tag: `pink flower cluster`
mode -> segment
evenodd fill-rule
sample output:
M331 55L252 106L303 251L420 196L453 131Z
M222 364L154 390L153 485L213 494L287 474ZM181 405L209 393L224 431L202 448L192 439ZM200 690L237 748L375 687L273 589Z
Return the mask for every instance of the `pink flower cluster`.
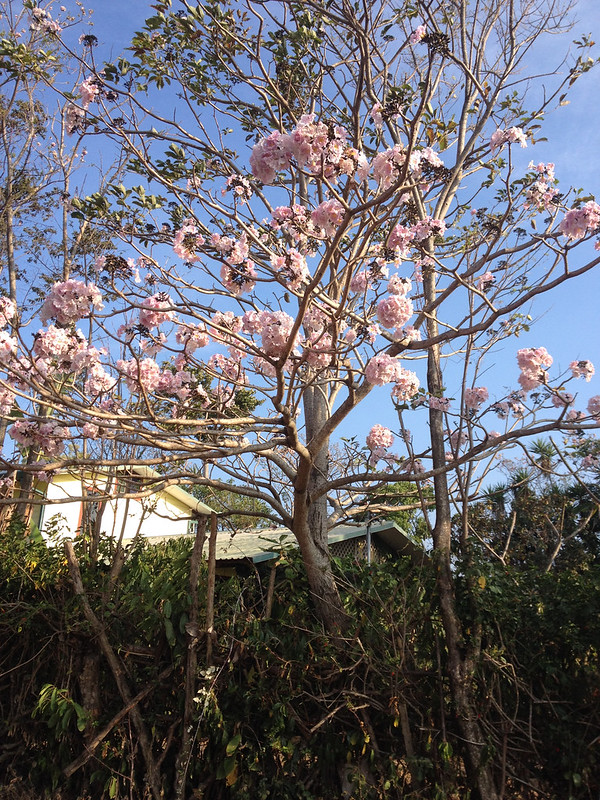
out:
M149 394L158 393L178 396L180 400L186 399L190 392L189 385L191 381L190 372L180 371L174 373L169 370L161 370L160 366L151 358L145 358L140 360L132 359L128 361L122 360L117 360L117 367L125 379L128 390L137 395L141 390Z
M205 238L200 232L193 219L189 218L184 221L182 226L176 233L173 242L173 250L178 257L189 263L196 263L201 259L197 252L205 243Z
M270 223L270 227L275 230L281 230L290 235L296 244L304 248L309 237L316 237L318 232L310 216L307 208L298 204L293 204L291 207L287 206L280 206L274 209Z
M30 29L35 32L39 31L45 34L56 34L60 33L62 29L60 24L51 18L50 14L44 9L37 7L31 9L31 16Z
M401 329L408 321L414 312L411 300L404 296L399 294L391 294L390 296L383 298L378 302L377 309L377 317L380 323L386 328L392 328Z
M264 311L260 312L246 312L242 318L243 331L251 335L261 335L262 350L268 358L278 359L289 344L292 330L294 323L294 319L283 311Z
M587 407L588 412L591 416L596 418L600 418L600 395L597 395L590 398Z
M570 239L581 239L588 233L596 233L600 228L600 205L593 201L589 201L582 206L583 207L570 209L565 215L559 226L559 231Z
M210 244L226 259L221 268L220 275L224 287L235 296L251 291L255 286L256 273L254 261L249 258L249 246L247 234L243 233L237 240L230 237L212 233L210 237Z
M16 314L16 305L10 298L3 296L0 299L0 329L3 328L15 318Z
M15 395L9 388L0 387L0 416L5 416L9 415L13 407L15 400Z
M81 109L73 104L69 104L66 108L65 113L65 125L67 134L71 135L79 130L83 130L85 121L85 112Z
M334 348L331 335L329 331L329 319L323 311L313 306L309 307L303 318L303 325L305 333L305 338L302 344L304 348L303 357L310 365L320 369L328 367L333 359Z
M100 93L100 86L96 78L90 76L83 81L77 88L81 99L81 106L87 110L91 102L92 102L97 98Z
M393 399L400 403L405 403L411 400L418 393L420 386L420 381L415 373L400 367L396 374L395 383L391 393Z
M66 325L76 322L90 314L93 309L99 309L103 307L101 294L93 283L86 284L81 281L71 279L64 282L54 284L41 309L40 318L43 324L53 317L60 325Z
M307 114L302 116L298 124L290 134L275 131L254 146L250 159L250 165L254 176L263 183L268 184L273 182L278 171L289 169L293 159L299 167L305 169L312 174L334 179L339 175L343 174L351 176L356 174L360 180L365 179L368 169L368 163L365 156L347 143L348 135L345 128L315 121L315 114Z
M175 314L172 301L170 297L162 292L145 299L141 304L142 307L139 314L139 324L150 330L164 323L172 320Z
M188 324L179 326L176 335L176 341L184 346L184 354L189 357L199 348L206 347L210 342L210 336L203 323L196 326Z
M558 189L552 184L556 183L554 171L555 166L554 163L538 163L536 166L532 161L527 167L532 170L537 174L537 178L526 190L525 195L526 201L524 204L524 209L533 208L540 212L550 210L553 206L554 201L559 193Z
M13 358L17 350L17 342L16 338L11 336L5 331L0 331L0 363L9 363Z
M242 204L246 204L252 196L253 192L250 182L246 177L239 175L232 175L227 178L226 184L226 188L222 190L223 196L229 190L233 191L234 198Z
M101 364L97 363L89 369L84 387L85 393L91 397L96 397L101 394L107 393L112 391L116 385L117 381L114 377L107 372Z
M495 151L500 149L507 143L514 143L519 142L521 147L523 148L527 147L527 143L526 136L522 129L518 127L511 127L505 130L497 129L490 139L490 147L493 155Z
M477 279L477 289L482 292L487 292L493 285L495 281L495 276L489 271L487 271Z
M328 237L333 235L339 226L343 222L344 214L344 207L337 199L331 199L323 202L312 211L311 215L311 219L316 228L320 230L322 236Z
M297 290L303 283L309 280L310 275L305 257L299 251L294 248L290 248L284 256L274 254L271 258L271 265L278 280L293 291Z
M59 455L64 451L65 440L71 438L71 434L68 428L61 425L55 419L42 423L20 419L15 421L9 430L9 435L23 447L37 447L47 456L51 458Z
M367 364L365 370L365 378L370 384L381 386L398 380L401 374L402 367L399 361L385 353L381 353L372 357Z
M517 352L517 360L521 373L518 381L524 391L528 392L547 381L547 375L545 368L549 367L553 364L553 359L544 347L538 348L526 348L522 349Z
M426 29L425 25L419 25L412 33L409 38L409 42L412 46L418 43L426 36Z
M583 376L588 383L595 373L595 369L592 363L588 360L582 360L578 361L574 361L569 364L573 377L578 378Z
M389 429L379 424L374 424L366 438L366 444L371 452L369 463L375 463L387 455L387 449L393 445L394 441L394 435Z
M445 397L430 396L428 403L430 408L436 410L447 412L450 406L450 399Z
M403 368L399 361L384 352L370 359L365 370L365 377L368 382L374 385L384 385L392 382L396 385L392 388L392 396L396 401L403 403L408 401L417 394L420 384L416 374Z
M98 363L101 353L93 346L89 345L86 338L80 330L73 331L66 328L58 328L52 325L45 330L40 331L34 335L33 353L36 357L34 362L35 370L43 376L55 371L66 373L78 374Z
M481 405L488 400L489 393L486 387L470 387L465 389L464 394L464 403L466 409L473 410L478 410Z
M429 147L418 151L413 151L408 157L406 149L399 144L376 155L372 162L373 176L378 182L381 189L385 190L400 180L405 181L409 176L414 179L420 179L423 169L427 166L435 168L444 167L443 162L435 152Z

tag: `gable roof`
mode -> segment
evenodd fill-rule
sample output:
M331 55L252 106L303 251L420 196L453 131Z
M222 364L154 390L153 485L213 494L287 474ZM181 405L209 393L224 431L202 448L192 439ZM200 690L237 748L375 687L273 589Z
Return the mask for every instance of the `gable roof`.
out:
M281 549L298 546L296 538L288 528L271 528L269 529L254 529L250 532L240 531L233 534L227 531L217 532L216 561L232 561L249 560L256 564L275 559ZM405 531L391 520L372 524L369 531L373 537L380 540L398 555L423 556L423 548L414 542ZM328 534L328 542L330 546L335 543L367 536L367 525L352 526L345 525L332 529ZM149 536L145 540L151 543L161 543L173 537ZM208 554L208 534L204 546L204 556Z

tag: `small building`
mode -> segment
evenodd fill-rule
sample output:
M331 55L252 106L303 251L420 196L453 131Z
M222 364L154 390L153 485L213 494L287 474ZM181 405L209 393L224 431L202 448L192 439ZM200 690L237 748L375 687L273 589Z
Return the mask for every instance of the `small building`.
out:
M212 514L210 508L179 486L169 484L169 479L148 466L119 467L115 472L102 468L81 468L56 472L49 482L38 482L35 489L41 501L35 507L32 521L46 537L52 532L65 536L77 536L84 530L95 530L102 535L131 540L137 536L154 537L158 534L166 538L184 536L193 530L199 516Z
M376 562L388 557L408 556L412 558L421 559L424 555L424 549L414 542L407 533L392 521L382 521L369 524L344 525L333 528L327 536L332 557L350 557L357 561L368 563ZM217 532L216 549L216 560L220 575L232 574L236 570L267 563L277 558L281 550L299 546L293 534L288 528L270 528L236 532L221 531ZM148 542L158 544L167 541L170 537L161 535L148 537ZM204 556L208 554L208 530L204 546Z

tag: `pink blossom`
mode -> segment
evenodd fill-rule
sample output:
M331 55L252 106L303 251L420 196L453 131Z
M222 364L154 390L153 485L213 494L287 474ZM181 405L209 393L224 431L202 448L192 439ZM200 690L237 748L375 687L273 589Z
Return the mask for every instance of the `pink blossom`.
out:
M100 432L100 428L96 425L92 423L88 422L83 424L82 428L82 432L83 436L93 439L98 439Z
M85 119L85 112L77 106L73 104L68 104L65 110L65 126L67 134L70 135L78 131L83 130Z
M593 417L597 418L600 417L600 394L595 396L591 397L588 403L587 408L588 413Z
M290 207L286 206L281 206L274 209L270 223L270 227L276 230L282 230L289 234L297 244L305 245L309 237L317 236L317 231L307 209L301 205L295 204Z
M421 24L413 31L409 38L409 42L412 46L418 43L426 36L426 29L425 25Z
M366 438L366 444L371 452L370 462L374 463L378 460L384 457L388 448L392 446L394 441L394 435L389 429L379 424L374 424Z
M303 283L309 280L310 275L305 257L299 251L294 248L290 248L284 256L275 255L271 257L271 265L280 282L287 286L293 291L297 290Z
M377 102L373 107L369 113L370 118L372 119L375 126L378 130L381 130L383 125L383 114L382 116L383 107L381 103Z
M227 178L226 184L226 188L222 190L222 194L226 194L227 190L232 190L235 199L239 200L241 204L245 204L251 197L253 193L252 187L249 180L245 177L241 175L232 175Z
M287 169L290 163L291 155L288 146L288 136L275 130L267 137L258 142L253 148L250 158L250 165L253 175L264 184L272 183L277 172Z
M139 324L149 330L159 326L167 321L171 321L174 317L173 303L170 297L162 292L142 300L139 316Z
M194 263L200 260L197 250L205 244L205 239L199 230L193 219L189 218L184 221L182 226L176 233L173 242L173 250L178 257L189 263Z
M239 296L244 293L252 291L255 286L256 270L255 272L253 260L248 259L245 261L234 265L231 263L226 263L221 266L220 276L224 287L235 296Z
M83 81L77 88L81 99L81 104L83 108L87 110L91 102L97 98L100 92L100 87L97 81L94 77L90 76Z
M414 232L412 228L407 228L399 224L395 225L390 234L387 241L387 247L392 250L396 251L398 257L406 257L413 242L415 237Z
M9 298L4 296L0 298L0 328L3 328L15 318L16 314L16 304Z
M430 408L435 410L444 411L444 412L448 411L450 404L450 399L445 397L430 396L428 403Z
M464 394L464 404L467 409L477 410L482 404L488 400L489 393L486 387L470 387L465 389Z
M73 323L89 315L93 309L99 309L103 307L102 296L96 286L92 283L86 284L81 281L71 279L61 283L55 283L51 289L41 309L40 318L44 325L52 317L61 325Z
M321 234L325 236L332 236L343 221L345 211L343 206L337 199L331 199L323 202L312 211L311 215L311 219L314 225L321 230Z
M502 148L507 143L512 143L519 142L522 148L527 147L526 135L520 127L512 127L504 130L498 128L490 140L490 147L493 155L495 151Z
M5 416L9 415L12 409L15 402L15 394L9 388L0 387L0 416Z
M200 324L195 326L190 324L180 325L176 334L176 341L180 344L184 344L184 351L187 356L191 356L196 349L206 347L210 341L210 337L204 325Z
M379 301L377 307L377 318L385 328L401 328L410 318L413 314L413 306L411 300L399 294L393 294Z
M367 364L365 371L365 378L370 384L377 385L383 385L391 382L395 382L402 379L402 368L400 363L396 358L392 357L385 353L381 353L371 358Z
M482 292L488 291L493 285L495 281L495 276L489 271L487 271L477 279L477 289Z
M578 378L583 376L588 383L595 373L595 369L592 363L588 360L582 360L578 361L574 361L569 364L573 377Z
M588 233L596 233L600 227L600 205L593 201L589 201L580 208L574 208L568 211L559 226L559 231L570 239L581 239Z
M128 388L132 393L136 393L140 392L140 387L146 392L150 394L158 390L161 383L162 374L159 366L151 357L138 360L134 359L127 361L119 359L116 365L118 370L122 373L125 378L125 382Z
M291 332L294 325L294 319L282 311L265 311L261 313L261 320L262 328L261 332L262 348L265 355L271 358L279 358L290 343Z
M445 233L446 227L445 223L441 220L434 219L428 216L426 217L416 223L411 229L415 240L419 242L426 240L431 236L441 236Z
M412 284L409 278L398 276L400 275L392 275L388 283L388 290L391 295L406 296L412 288Z
M50 15L46 10L39 7L35 7L31 9L31 16L30 29L33 31L38 31L45 34L59 34L62 29L60 24L56 21L52 19Z
M420 381L415 373L400 367L395 378L395 385L392 390L392 398L401 403L404 403L410 400L418 393L420 386Z
M84 390L87 396L95 397L100 394L111 392L117 383L116 379L112 376L99 364L95 364L89 371L87 377L84 387Z
M218 311L213 314L211 319L212 325L209 329L209 333L215 341L223 342L227 344L235 344L235 338L229 335L228 332L237 333L242 330L243 323L241 317L238 317L231 311L224 312Z
M71 437L69 429L61 425L55 419L41 424L33 421L16 420L9 430L9 435L16 441L24 447L36 446L47 456L51 458L61 454L64 449L64 441Z
M560 392L552 395L551 401L553 406L561 409L566 407L570 405L574 402L574 396L567 392Z
M547 378L546 367L550 367L553 363L553 359L544 347L538 348L526 348L522 349L517 352L517 359L521 372L519 379L519 383L524 391L527 392L546 382Z

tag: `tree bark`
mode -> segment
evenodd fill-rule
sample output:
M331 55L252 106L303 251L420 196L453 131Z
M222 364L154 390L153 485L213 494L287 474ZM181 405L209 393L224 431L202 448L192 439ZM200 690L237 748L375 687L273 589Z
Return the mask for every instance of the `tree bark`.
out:
M454 582L451 564L451 526L452 518L447 479L445 449L444 417L441 409L429 408L429 420L433 468L440 471L434 478L434 492L436 517L433 531L434 553L437 569L436 579L447 652L447 661L451 694L464 747L467 775L480 800L499 800L494 780L492 763L483 761L485 740L482 729L478 721L473 682L474 674L474 663L463 637L461 624L457 610ZM440 397L443 393L443 379L440 362L441 354L439 344L428 349L427 373L428 389L432 396ZM424 291L427 304L433 303L436 292L434 271L429 267L424 273ZM434 313L428 316L427 327L428 336L433 339L438 333L437 319Z
M331 566L328 538L327 494L323 490L327 482L329 465L328 440L315 453L311 453L311 443L328 419L327 400L320 386L314 384L305 389L304 406L308 457L301 463L295 487L293 529L299 545L309 584L311 597L316 613L329 633L339 633L347 628L350 620L343 607Z

